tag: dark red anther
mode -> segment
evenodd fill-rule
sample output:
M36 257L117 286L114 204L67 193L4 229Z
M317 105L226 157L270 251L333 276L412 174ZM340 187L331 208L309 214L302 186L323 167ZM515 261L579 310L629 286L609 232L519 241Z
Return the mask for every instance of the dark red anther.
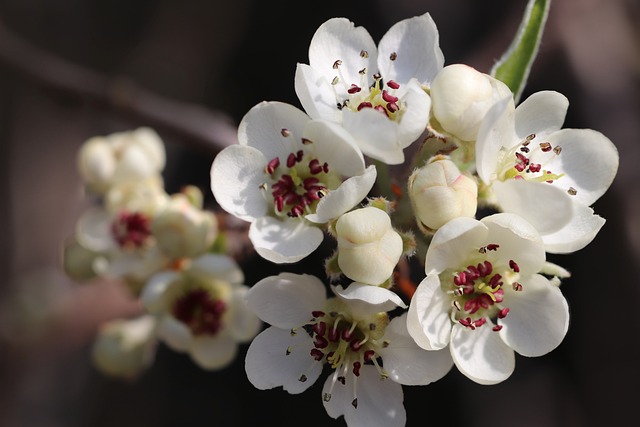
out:
M358 105L357 110L358 111L362 110L364 108L371 108L374 106L369 102L363 102Z
M310 355L317 361L319 361L323 359L324 355L324 353L318 349L317 348L313 348L312 350L311 348Z
M517 163L514 167L518 172L523 172L525 170L526 166L526 165L521 163Z
M324 336L317 335L314 341L314 346L319 349L322 349L327 347L328 346L328 342L326 338L324 338Z
M501 280L502 276L499 274L494 274L489 281L489 286L492 286L490 287L495 288L497 286L501 286L502 284Z
M392 89L397 89L401 86L398 83L393 80L389 80L387 83L387 86Z
M349 94L353 94L357 93L361 91L361 88L354 84L352 84L348 91Z
M390 103L387 103L386 106L389 111L393 113L397 112L399 110L399 106L394 102Z
M312 316L315 318L326 316L324 312L319 310L314 310L316 311L312 311Z
M348 329L344 329L341 334L341 338L346 341L350 341L353 337L353 332Z
M304 212L304 206L299 204L293 207L288 215L288 216L293 217L297 217L301 216Z
M541 164L537 164L533 163L529 165L529 171L533 173L535 173L540 172L541 168Z
M364 343L363 341L362 341L355 340L351 341L349 345L352 351L357 351L361 348Z
M499 245L497 244L490 244L486 246L486 249L490 251L496 251L499 247Z
M485 277L491 274L492 272L492 265L489 261L485 261L482 263L477 264L477 268L480 273L481 277Z
M479 327L480 327L486 323L486 318L479 318L474 322L474 326L478 328Z
M329 172L329 166L327 162L324 162L322 166L324 172L327 173Z
M375 354L374 350L368 350L364 352L364 361L367 362L368 362L373 359L373 358Z
M394 103L398 101L398 97L394 96L390 94L385 90L383 90L382 93L382 97L384 101L390 103Z
M466 272L467 278L473 281L479 278L480 276L480 271L475 266L471 265L468 265Z
M315 324L314 324L312 328L313 332L317 334L317 335L324 336L326 332L326 323L324 322L319 322Z
M509 262L509 266L514 272L519 273L520 271L520 269L518 265L514 260L510 260Z
M459 323L464 326L473 330L475 330L475 326L472 323L471 319L468 317L465 319L459 319Z
M511 309L504 307L506 308L501 309L498 313L498 318L500 318L501 319L506 317L510 310Z
M545 181L548 183L553 183L553 179L549 180ZM551 171L546 171L546 174L551 174Z
M552 150L552 147L550 143L548 142L543 142L539 144L540 147L543 152L548 152Z
M380 112L384 114L388 117L388 113L386 109L382 106L380 105L376 105L378 106L374 107L375 110Z
M529 160L527 157L520 153L516 152L515 155L517 159L517 162L520 164L528 165L529 164Z
M288 168L290 168L292 167L296 164L297 160L296 156L294 153L290 153L287 158L286 164Z
M464 310L470 313L470 314L474 314L480 308L478 304L478 302L476 298L472 298L474 299L467 300L464 305Z
M503 327L502 325L496 325L491 329L496 332L500 331Z
M465 284L466 284L467 278L465 272L458 272L454 277L454 284L457 286L461 286Z
M266 168L266 172L269 174L273 174L275 170L280 165L280 161L278 157L276 157L269 161Z
M301 162L303 158L304 154L303 150L298 150L296 154L296 160L299 162Z
M318 174L322 172L322 166L319 161L320 160L314 159L312 159L309 163L309 169L312 174Z
M338 341L340 333L339 332L336 328L330 328L329 330L328 337L330 341L334 342Z
M353 373L355 376L359 376L360 374L361 363L359 361L355 361L353 364Z
M282 196L277 196L275 197L274 198L274 203L277 211L280 212L283 210L284 205L284 201Z

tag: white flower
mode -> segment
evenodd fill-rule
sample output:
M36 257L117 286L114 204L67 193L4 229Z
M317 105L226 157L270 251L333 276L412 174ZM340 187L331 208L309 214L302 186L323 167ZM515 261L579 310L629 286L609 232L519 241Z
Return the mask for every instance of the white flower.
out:
M436 156L424 166L414 171L408 180L408 190L415 216L421 228L429 230L436 230L452 219L462 216L471 217L475 216L477 205L477 184L473 179L461 173L455 163L443 156Z
M115 183L132 182L160 174L165 165L165 152L163 143L155 131L149 128L140 128L133 131L116 133L106 136L93 137L84 143L78 154L78 168L85 183L94 191L102 193Z
M251 109L240 123L238 133L239 145L228 146L216 156L211 169L211 189L217 201L223 209L241 219L251 222L249 237L258 253L272 262L283 263L295 262L309 255L323 241L323 233L319 225L336 218L362 201L377 179L374 165L366 168L362 154L349 134L340 126L324 121L312 120L303 112L287 103L263 102Z
M583 248L594 238L604 223L604 219L594 214L590 206L608 189L616 174L619 160L617 150L610 140L600 133L590 129L561 129L568 106L568 100L558 92L544 91L533 94L513 111L513 101L510 97L494 106L485 119L479 132L476 149L476 162L478 174L484 183L490 187L495 197L495 202L501 210L518 214L534 225L542 237L547 252L558 253L569 253Z
M486 74L481 73L473 68L463 64L453 64L443 68L436 76L432 83L430 91L433 115L443 130L463 141L475 141L480 125L490 108L499 101L507 96L512 96L508 87L502 82Z
M156 320L152 315L144 315L134 319L119 319L108 322L101 326L92 348L92 356L95 366L104 373L111 376L127 379L134 379L150 366L153 361L157 344L157 339L155 334Z
M309 50L309 65L298 63L295 79L296 92L305 110L313 118L323 118L343 125L353 136L365 155L389 164L401 164L404 160L403 150L416 140L426 128L431 103L429 97L421 85L428 86L433 78L442 67L444 59L438 43L439 36L435 24L429 14L399 21L382 37L378 49L367 31L344 18L333 18L321 25L313 36Z
M559 289L539 273L545 262L545 252L539 236L533 227L517 215L503 213L486 217L480 221L469 218L457 218L446 224L435 233L426 255L426 277L419 285L412 299L407 318L408 331L420 347L431 350L439 350L449 345L455 364L463 374L479 384L496 384L511 376L515 365L514 351L522 355L532 357L544 355L559 345L568 330L569 316L567 303Z
M252 287L247 295L247 304L262 320L272 325L255 338L247 351L245 367L249 381L260 390L282 386L290 394L302 393L317 380L326 363L335 371L323 384L323 402L327 413L334 418L344 416L348 426L403 426L406 418L401 384L422 385L438 380L450 370L452 362L448 352L433 352L419 349L408 334L404 315L390 321L386 311L405 306L397 295L386 289L353 282L347 289L333 288L336 297L327 299L324 284L314 276L283 273L278 276L265 278Z
M393 229L389 215L382 210L374 207L366 207L346 213L339 218L335 227L338 251L338 264L342 272L349 278L355 281L373 285L380 285L390 277L403 252L403 244L401 236Z
M177 351L189 353L193 360L204 369L219 369L231 363L237 353L238 343L250 341L259 331L262 323L247 309L244 298L248 288L240 283L244 280L243 273L231 258L219 255L208 254L196 259L183 271L167 271L156 274L148 282L142 292L141 299L144 306L152 314L158 316L158 335L168 346Z

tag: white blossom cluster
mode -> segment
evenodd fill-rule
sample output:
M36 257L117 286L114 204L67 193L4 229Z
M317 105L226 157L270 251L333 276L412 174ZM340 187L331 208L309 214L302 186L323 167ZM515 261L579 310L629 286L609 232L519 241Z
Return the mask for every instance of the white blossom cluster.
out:
M569 307L559 288L560 280L570 276L566 269L546 261L546 253L563 254L577 251L591 242L605 222L590 206L610 187L618 168L618 151L607 137L592 129L562 129L569 102L562 94L551 91L536 92L517 105L511 89L503 81L462 64L444 65L437 28L429 13L398 22L376 44L367 31L344 18L332 18L320 26L311 40L308 64L297 64L294 86L303 110L281 102L262 102L249 111L238 126L239 144L225 148L212 162L210 187L218 203L226 212L250 223L249 237L257 253L273 263L294 263L312 254L326 238L332 239L336 249L324 262L328 283L314 276L283 273L258 281L246 294L247 307L270 326L253 340L245 357L248 380L259 389L282 387L291 394L304 392L329 368L332 372L325 380L321 398L329 417L343 417L349 426L403 426L406 421L401 385L425 385L442 378L453 366L477 384L496 384L508 379L515 367L515 353L531 357L547 354L561 343L569 326ZM422 282L411 288L411 278L418 276Z

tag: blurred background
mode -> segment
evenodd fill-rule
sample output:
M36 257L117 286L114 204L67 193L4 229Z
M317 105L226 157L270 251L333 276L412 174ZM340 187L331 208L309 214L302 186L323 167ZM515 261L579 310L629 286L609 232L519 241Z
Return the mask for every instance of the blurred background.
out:
M60 265L62 243L73 231L77 218L89 203L83 196L75 161L77 149L88 137L146 126L155 128L167 144L168 164L164 175L169 193L186 184L196 184L207 194L209 206L209 167L217 151L236 140L234 127L251 107L262 100L280 100L299 106L292 84L296 62L307 62L308 45L316 28L329 17L343 16L368 29L376 41L396 21L430 11L438 27L446 64L464 62L486 73L509 44L524 10L526 0L366 1L326 0L322 2L239 0L0 0L0 297L0 427L101 427L213 425L228 426L305 426L345 425L326 416L321 400L322 380L302 395L291 396L280 390L256 391L246 379L243 362L246 345L232 367L220 372L204 372L187 357L160 346L154 365L136 381L124 382L103 376L91 366L90 347L98 325L108 319L134 315L140 308L118 284L97 282L80 286L66 278ZM637 418L637 387L640 382L640 325L636 311L640 298L640 43L640 3L636 0L554 0L539 56L522 99L538 90L558 90L571 101L565 127L587 127L603 132L617 145L622 160L613 188L595 204L595 211L608 221L593 243L574 255L551 257L574 274L562 287L571 309L571 324L564 342L552 353L534 360L517 356L515 373L503 384L479 387L454 370L442 380L426 387L404 387L408 425L490 426L613 426ZM277 269L252 256L243 260L249 286ZM293 271L310 271L320 259L289 268Z

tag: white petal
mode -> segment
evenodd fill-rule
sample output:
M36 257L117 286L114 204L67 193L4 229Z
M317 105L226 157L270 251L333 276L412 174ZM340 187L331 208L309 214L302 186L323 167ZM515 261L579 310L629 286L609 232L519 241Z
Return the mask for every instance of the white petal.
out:
M83 213L79 219L76 226L76 239L80 245L90 250L98 252L108 250L116 247L111 230L111 225L114 218L111 214L102 208L92 207Z
M437 73L443 68L444 56L439 46L439 35L436 24L427 12L424 15L403 20L392 26L380 41L378 61L379 69L385 80L394 80L402 85L407 83L413 76L422 84L429 85ZM392 53L396 54L395 61L390 59Z
M496 173L498 161L498 154L502 147L510 148L514 144L519 143L514 128L514 120L513 97L508 97L498 102L488 111L479 128L476 143L476 166L478 174L483 181L488 184L492 181L496 179Z
M240 342L248 342L259 333L262 327L262 322L247 305L246 296L249 290L248 286L237 286L232 293L229 303L230 307L229 314L226 321L226 327L230 335L236 340Z
M461 325L454 325L452 333L451 346L451 354L456 365L463 374L477 383L485 385L496 384L506 380L512 373L515 367L515 356L513 350L504 343L499 334L493 331L491 325L488 323L474 330L469 330Z
M299 261L313 252L320 244L324 238L322 230L316 227L307 225L301 218L294 218L281 220L273 217L262 217L251 224L249 231L249 237L259 255L268 260L275 263L291 263Z
M450 318L451 303L451 299L447 294L442 291L440 281L438 275L434 273L427 276L418 286L412 298L407 316L407 328L408 332L415 341L417 345L426 350L439 350L444 348L449 344L452 325Z
M533 94L520 104L518 106L515 111L515 128L518 139L523 140L530 134L535 134L537 139L544 138L551 133L561 128L565 118L569 103L568 99L563 95L558 92L552 91L541 91Z
M312 119L325 119L337 123L342 122L342 115L340 111L337 107L338 99L331 83L324 74L320 73L307 64L299 64L298 62L295 75L295 91L304 109ZM345 99L341 97L340 102Z
M398 140L401 148L406 148L418 138L424 131L428 123L431 104L431 99L427 93L421 88L416 79L411 79L406 87L407 91L401 99L403 112L399 124L399 133Z
M223 368L231 363L236 356L238 347L236 341L230 336L226 334L219 335L213 337L204 335L195 337L191 342L189 352L196 363L203 368L210 370Z
M212 193L220 206L226 211L237 217L247 221L252 221L265 215L267 211L267 204L261 186L265 179L264 169L268 161L261 152L253 148L237 145L232 145L222 150L214 159L210 172Z
M509 260L515 260L519 266L521 276L526 276L539 272L543 265L546 259L544 248L541 237L532 225L518 215L506 213L501 213L489 216L482 219L482 223L488 227L489 231L488 243L493 243L499 245L498 254L504 261Z
M292 336L289 330L285 330L270 327L258 335L252 342L247 351L245 362L245 368L248 380L257 388L263 390L283 386L284 390L292 394L297 394L303 392L315 382L322 371L323 364L314 360L310 353L311 349L314 348L312 338L303 330Z
M354 375L345 375L345 385L330 376L325 382L323 389L323 396L330 392L331 396L330 400L323 399L323 403L328 414L333 418L344 416L346 423L349 427L383 427L404 426L406 421L406 414L403 404L403 393L401 385L389 379L382 380L375 367L370 365L365 365L361 368L355 389L356 394L354 397ZM357 396L357 409L352 403ZM335 383L331 391L331 385L334 380Z
M262 152L268 161L276 157L285 157L280 159L284 161L289 154L298 150L301 145L300 139L305 125L310 119L304 112L293 106L282 102L261 102L252 108L243 118L238 127L238 138L240 144L252 147ZM284 136L282 130L286 129L290 132L290 136Z
M373 81L371 76L376 72L377 47L367 30L362 27L355 27L353 23L344 18L334 18L328 20L320 26L312 38L309 49L309 65L326 77L328 81L332 81L335 76L340 75L344 80L334 86L341 97L346 98L347 94L346 89L352 84L362 85L362 76L357 72L365 67L368 71L368 80L366 86L370 85ZM333 69L334 63L338 60L342 61L339 70ZM361 51L366 51L368 55L362 56Z
M498 321L503 327L499 333L506 344L522 355L532 357L544 355L557 347L562 341L567 333L569 322L569 311L567 303L559 288L551 284L548 279L540 275L534 275L522 282L523 290L518 292L506 287L504 301L510 311L506 317Z
M343 110L343 125L347 131L351 133L364 154L374 159L379 160L389 165L400 164L404 162L404 154L400 145L399 138L399 125L395 122L386 117L383 113L371 108L366 108L359 111Z
M437 230L432 239L427 252L425 266L425 270L427 274L434 272L439 273L451 267L458 267L467 261L471 252L487 244L486 240L488 232L487 227L482 223L472 218L461 217L453 219Z
M544 168L550 170L554 173L562 173L567 174L553 183L566 191L572 186L577 192L572 198L585 205L591 205L609 188L617 172L619 161L619 156L616 148L608 138L599 132L589 129L563 129L548 136L547 141L554 147L559 146L562 150L560 154L543 164Z
M546 234L554 232L562 228L571 220L573 212L573 203L568 194L556 186L543 182L537 182L522 180L508 180L503 182L495 182L492 186L499 205L502 211L519 215L533 225L540 234Z
M330 192L318 202L316 209L316 213L305 216L306 219L315 223L325 223L337 218L354 207L365 198L375 183L377 172L375 165L369 165L362 175L354 176L346 180L336 189Z
M362 283L353 282L345 289L341 286L331 287L337 296L348 304L353 314L357 317L362 317L377 313L390 311L398 307L407 308L406 304L402 300L397 294L387 289Z
M263 279L250 288L246 295L248 308L265 322L283 329L289 329L305 325L312 317L312 311L323 309L326 301L326 290L324 285L317 277L305 274L301 275L290 273L282 273L277 276L271 276Z
M315 120L307 123L304 132L304 137L313 142L311 148L321 162L327 162L330 172L336 172L342 176L353 176L362 174L365 168L365 164L363 156L354 139L343 127L337 124L321 120Z
M168 271L155 274L151 277L145 285L140 296L140 299L145 309L151 313L158 313L167 310L167 302L165 297L170 286L179 278L178 272Z
M574 252L583 248L592 241L605 223L605 219L595 214L592 208L574 202L574 215L571 221L563 228L554 233L542 235L544 245L547 252L561 254Z
M388 346L378 351L383 360L384 369L394 381L406 385L425 385L438 380L448 373L453 365L453 361L449 349L445 349L437 351L430 351L420 348L409 334L407 330L407 323L406 314L395 318L391 321L386 330L384 340L390 342Z
M193 336L189 328L181 322L169 315L165 315L160 319L158 326L158 336L170 347L174 350L182 352L188 350Z
M230 256L209 253L196 258L191 264L190 269L192 272L201 274L223 280L231 284L241 284L244 280L244 275L241 269L236 262Z

